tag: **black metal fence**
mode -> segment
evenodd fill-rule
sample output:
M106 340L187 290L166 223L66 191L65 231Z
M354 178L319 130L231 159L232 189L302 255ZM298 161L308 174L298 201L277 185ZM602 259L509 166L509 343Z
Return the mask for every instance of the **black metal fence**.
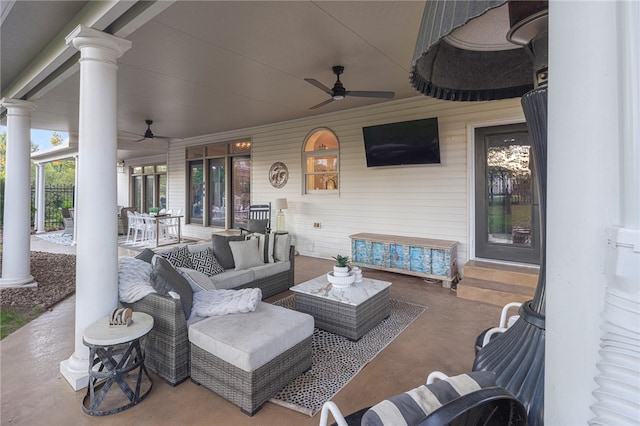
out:
M45 229L48 230L63 229L64 227L63 220L60 209L63 207L74 207L74 199L75 189L74 185L53 185L51 186L45 186L44 190L45 194ZM36 196L35 187L31 187L31 198L32 206L36 206L35 198ZM32 208L32 225L35 220L35 209Z

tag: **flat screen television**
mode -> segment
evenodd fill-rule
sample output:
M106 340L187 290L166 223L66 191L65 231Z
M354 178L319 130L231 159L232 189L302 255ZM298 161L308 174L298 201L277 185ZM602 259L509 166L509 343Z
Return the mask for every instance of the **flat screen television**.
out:
M422 119L374 126L363 127L363 134L367 167L430 164L440 164L440 157L438 123L437 118Z

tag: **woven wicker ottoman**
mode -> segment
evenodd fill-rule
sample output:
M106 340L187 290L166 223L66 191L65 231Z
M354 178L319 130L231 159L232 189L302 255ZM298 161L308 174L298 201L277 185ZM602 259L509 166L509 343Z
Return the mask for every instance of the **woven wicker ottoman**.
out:
M191 351L191 379L240 407L243 413L253 416L265 402L293 379L311 367L312 339L314 320L310 315L261 302L254 312L211 317L191 325L188 331Z
M290 288L295 294L296 310L310 314L314 317L316 327L344 336L352 340L358 340L366 333L390 314L389 288L392 283L373 279L365 278L359 283L354 283L346 288L337 288L328 282L326 274Z

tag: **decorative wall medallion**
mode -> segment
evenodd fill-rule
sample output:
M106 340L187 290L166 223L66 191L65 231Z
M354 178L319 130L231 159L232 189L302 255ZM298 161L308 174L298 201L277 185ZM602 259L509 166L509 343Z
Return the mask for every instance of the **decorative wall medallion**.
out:
M269 180L272 186L276 188L280 188L284 187L287 182L288 178L288 171L287 167L284 163L280 162L274 162L270 168L269 173Z

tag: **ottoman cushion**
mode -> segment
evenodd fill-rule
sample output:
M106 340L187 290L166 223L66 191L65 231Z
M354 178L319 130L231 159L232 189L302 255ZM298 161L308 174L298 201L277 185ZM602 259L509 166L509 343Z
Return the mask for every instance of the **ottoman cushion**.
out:
M190 342L211 354L245 371L252 372L313 334L314 320L310 315L262 302L260 302L255 312L225 315L218 317L211 317L191 325L188 332Z

